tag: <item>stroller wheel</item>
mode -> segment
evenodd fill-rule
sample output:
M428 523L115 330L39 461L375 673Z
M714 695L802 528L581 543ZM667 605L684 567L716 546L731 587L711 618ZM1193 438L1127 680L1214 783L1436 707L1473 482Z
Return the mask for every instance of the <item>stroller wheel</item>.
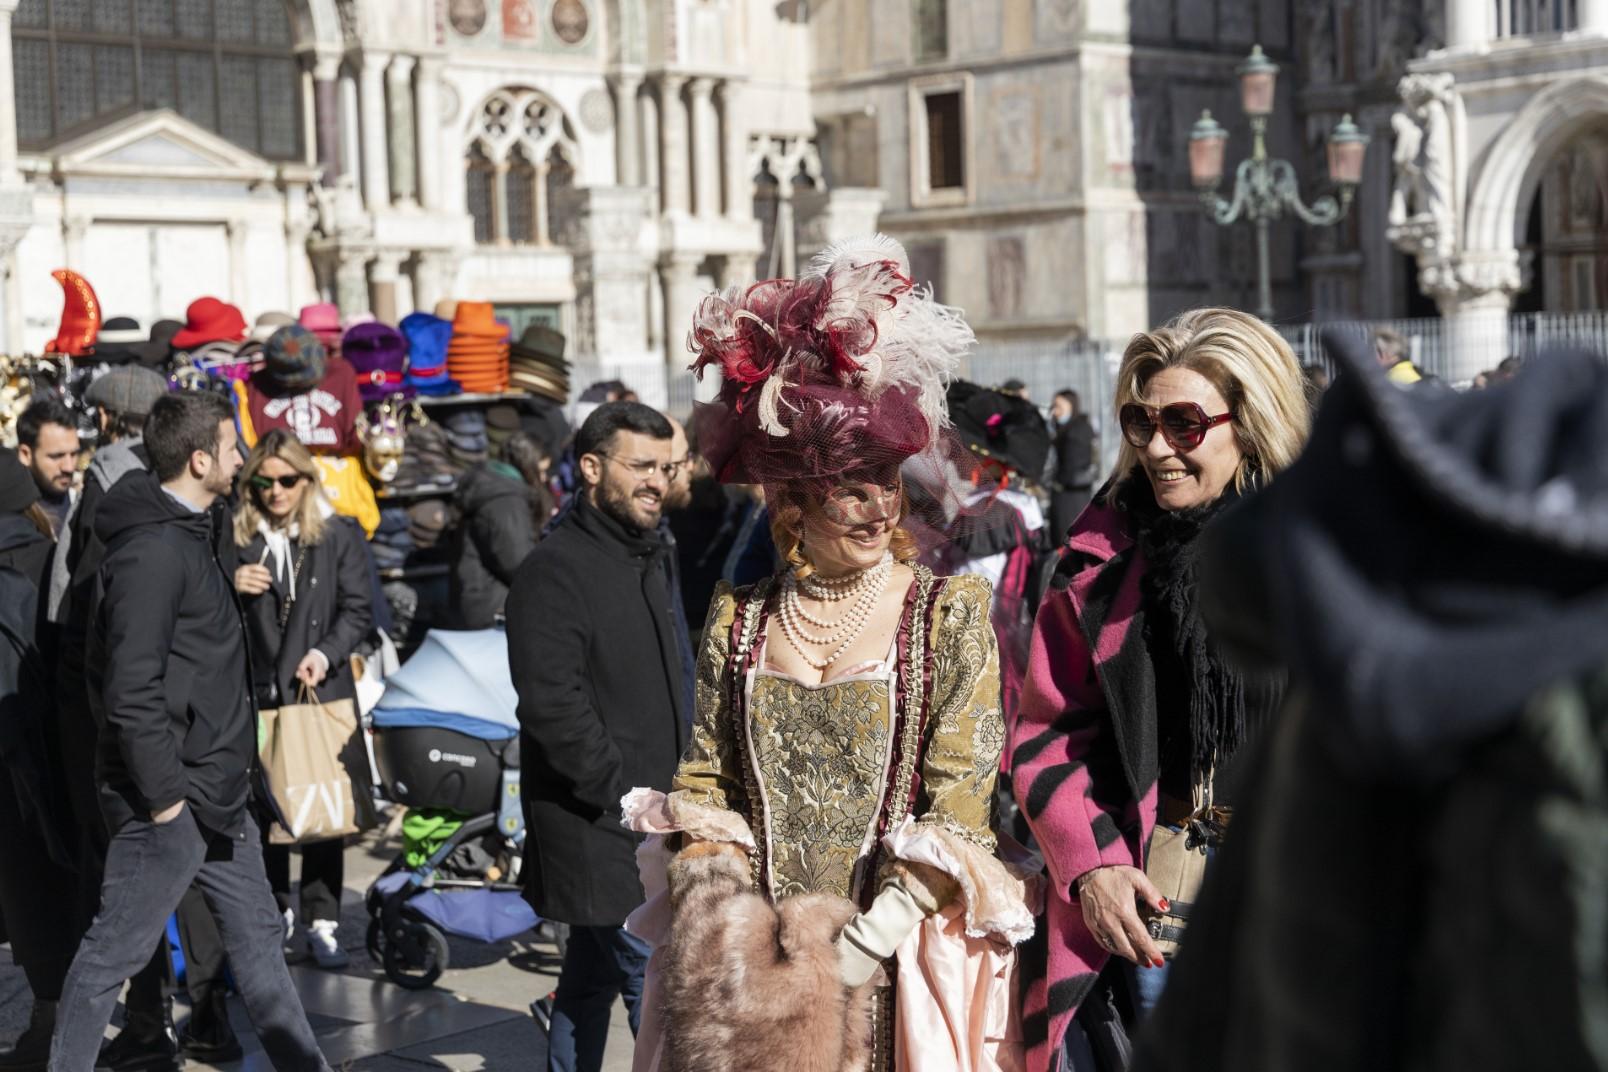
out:
M428 988L436 982L449 964L449 952L445 936L433 925L420 922L407 922L401 935L385 936L382 940L384 970L389 980L406 989L418 990Z
M370 920L366 933L366 948L369 956L375 963L384 965L384 928L381 920L377 917Z

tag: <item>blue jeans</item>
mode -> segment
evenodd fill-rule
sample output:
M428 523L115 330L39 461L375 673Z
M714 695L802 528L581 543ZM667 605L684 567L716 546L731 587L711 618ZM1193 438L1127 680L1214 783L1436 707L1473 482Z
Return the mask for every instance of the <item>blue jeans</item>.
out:
M597 1072L601 1069L613 1003L617 996L624 999L633 1036L639 1028L645 969L651 950L645 942L616 927L572 926L555 994L548 1041L548 1072Z

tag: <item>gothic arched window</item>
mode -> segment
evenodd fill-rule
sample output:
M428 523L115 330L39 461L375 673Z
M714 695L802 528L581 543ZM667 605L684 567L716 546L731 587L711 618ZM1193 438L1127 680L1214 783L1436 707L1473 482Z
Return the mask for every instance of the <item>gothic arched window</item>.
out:
M286 5L280 0L21 0L12 21L18 140L24 150L40 148L96 126L108 118L140 110L168 108L239 145L271 160L297 160L303 156L301 82Z
M468 209L475 218L477 243L549 246L558 232L551 195L555 189L572 184L578 157L573 128L568 118L553 100L533 89L511 88L495 92L482 106L469 133ZM478 204L485 204L484 226Z

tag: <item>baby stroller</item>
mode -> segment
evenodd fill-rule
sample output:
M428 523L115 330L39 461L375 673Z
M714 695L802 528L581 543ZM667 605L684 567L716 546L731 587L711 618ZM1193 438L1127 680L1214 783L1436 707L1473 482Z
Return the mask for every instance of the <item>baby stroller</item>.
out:
M431 631L418 650L390 679L372 714L375 760L385 798L410 809L404 832L412 823L421 834L367 891L369 953L394 983L409 989L429 988L448 966L447 934L488 942L502 941L536 927L541 921L521 897L518 883L525 832L521 807L517 699L509 672L506 638L501 628L467 632Z

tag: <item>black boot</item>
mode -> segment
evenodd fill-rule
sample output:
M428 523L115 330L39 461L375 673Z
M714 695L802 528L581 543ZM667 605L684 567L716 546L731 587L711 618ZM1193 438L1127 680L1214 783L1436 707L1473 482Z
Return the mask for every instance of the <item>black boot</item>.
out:
M243 1057L243 1049L229 1021L226 993L221 986L214 986L209 990L206 998L194 1006L191 1016L179 1034L178 1045L187 1059L206 1064L217 1064L239 1060Z
M51 1039L55 1024L57 1003L53 1001L34 1000L28 1026L11 1047L0 1052L0 1072L45 1072L48 1062Z
M118 1036L102 1046L96 1065L96 1072L180 1072L183 1063L172 1022L171 999L164 998L158 1013L126 1011L125 1024Z

